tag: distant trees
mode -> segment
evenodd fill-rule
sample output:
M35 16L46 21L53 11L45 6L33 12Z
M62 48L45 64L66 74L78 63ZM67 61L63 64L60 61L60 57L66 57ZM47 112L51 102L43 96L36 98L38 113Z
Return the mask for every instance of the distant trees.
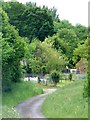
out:
M76 48L75 49L73 52L74 55L73 60L76 64L81 58L83 58L87 60L88 58L88 47L89 47L88 43L88 39L87 38L84 42L83 40L83 44L82 42L78 44L78 47Z
M79 24L78 24L75 26L74 26L66 20L61 20L63 21L54 21L54 29L56 33L56 35L54 38L53 36L54 42L53 44L54 46L57 50L60 49L61 49L62 52L67 56L69 60L69 64L68 65L69 67L73 67L75 66L75 62L74 61L73 56L75 57L73 54L74 50L77 49L77 48L80 44L80 47L82 43L83 44L87 38L88 32L88 28ZM77 56L77 60L79 61L80 59L81 58ZM82 49L84 46L82 44ZM86 49L85 51L87 52Z
M82 40L86 40L87 38L88 32L88 28L80 24L77 24L74 28L74 30L76 34L80 41Z
M69 62L68 66L71 67L73 67L74 63L73 65L73 58L72 60L73 56L73 51L77 46L79 40L77 36L73 30L74 29L61 28L63 29L58 30L58 32L54 35L52 37L48 37L46 40L51 43L52 43L52 45L56 50L61 52L62 54L66 55L69 61Z
M74 27L71 23L70 24L68 20L61 20L63 21L60 20L58 21L54 21L54 29L57 34L58 30L65 28L69 29L73 29Z
M39 73L44 74L49 73L53 70L61 71L63 69L63 65L64 67L67 63L67 58L61 53L57 51L53 48L52 47L52 46L45 41L43 42L35 41L30 44L35 44L36 46L33 52L32 51L32 56L29 60L29 68L30 66L34 74L35 73Z
M50 9L46 6L43 6L43 8L47 10L50 15L52 16L52 20L54 21L58 21L56 22L61 21L59 19L59 15L57 13L57 9L54 7Z

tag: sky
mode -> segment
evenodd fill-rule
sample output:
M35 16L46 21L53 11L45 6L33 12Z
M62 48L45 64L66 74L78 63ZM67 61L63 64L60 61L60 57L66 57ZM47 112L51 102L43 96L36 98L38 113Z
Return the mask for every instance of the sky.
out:
M89 0L16 0L19 1L21 3L32 2L36 2L38 6L42 6L44 5L49 7L47 8L52 8L54 6L57 10L57 14L59 14L60 21L61 20L65 20L63 19L67 20L74 25L79 24L81 24L85 26L88 26L88 4ZM5 0L3 1L7 1L9 0Z

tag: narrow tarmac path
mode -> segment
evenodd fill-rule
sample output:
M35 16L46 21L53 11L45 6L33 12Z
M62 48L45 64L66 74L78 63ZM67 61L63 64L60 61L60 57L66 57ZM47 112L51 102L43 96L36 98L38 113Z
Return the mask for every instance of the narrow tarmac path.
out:
M46 98L48 94L50 94L55 91L57 90L53 88L54 89L44 89L45 94L42 94L29 99L24 102L23 102L19 104L15 106L17 107L15 107L17 111L20 115L21 118L45 118L41 112L41 108L42 104Z

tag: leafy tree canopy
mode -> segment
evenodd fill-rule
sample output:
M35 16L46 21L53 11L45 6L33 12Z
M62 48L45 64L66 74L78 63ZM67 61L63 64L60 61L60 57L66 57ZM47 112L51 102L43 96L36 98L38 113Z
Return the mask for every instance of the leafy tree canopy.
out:
M77 24L74 28L74 30L76 34L80 41L81 40L86 40L87 38L88 32L88 28L80 24Z
M42 42L36 41L35 40L33 44L37 45L36 46L35 49L32 54L32 56L29 60L29 65L32 69L34 73L36 72L41 73L42 70L42 73L44 69L44 72L49 73L51 72L49 71L56 69L58 72L58 70L61 71L64 65L65 66L67 63L67 58L62 54L53 48L52 47L51 45L46 42L45 41L41 43Z
M20 37L17 30L11 25L10 25L8 21L9 21L9 18L8 18L6 13L2 10L1 9L0 13L2 16L2 23L3 21L2 26L2 74L3 82L2 80L3 84L3 90L7 90L11 89L11 83L14 82L20 81L21 75L21 71L20 62L24 57L25 53L25 49L27 46L27 45L24 38Z
M3 7L2 5L3 8L7 13L10 18L10 22L11 24L16 26L19 30L20 35L24 37L28 37L30 40L30 41L35 38L37 38L41 41L44 41L45 37L48 37L48 35L52 36L54 33L54 29L52 17L50 13L47 11L49 10L44 8L38 7L37 6L30 3L28 3L25 5L18 2L9 2L7 3L3 3Z
M71 23L70 24L68 20L60 20L58 21L54 21L54 26L55 32L59 32L57 31L60 30L64 28L71 29L75 28L74 27Z

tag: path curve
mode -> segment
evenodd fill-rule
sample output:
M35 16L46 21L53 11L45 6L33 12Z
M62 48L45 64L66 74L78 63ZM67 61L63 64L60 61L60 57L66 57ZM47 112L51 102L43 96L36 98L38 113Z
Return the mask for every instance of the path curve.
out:
M19 104L15 106L17 107L15 107L17 112L19 113L21 118L45 118L41 112L41 106L44 101L49 93L50 95L51 93L56 91L56 89L54 88L52 89L44 89L45 94L42 94L29 99L24 102L23 102Z

